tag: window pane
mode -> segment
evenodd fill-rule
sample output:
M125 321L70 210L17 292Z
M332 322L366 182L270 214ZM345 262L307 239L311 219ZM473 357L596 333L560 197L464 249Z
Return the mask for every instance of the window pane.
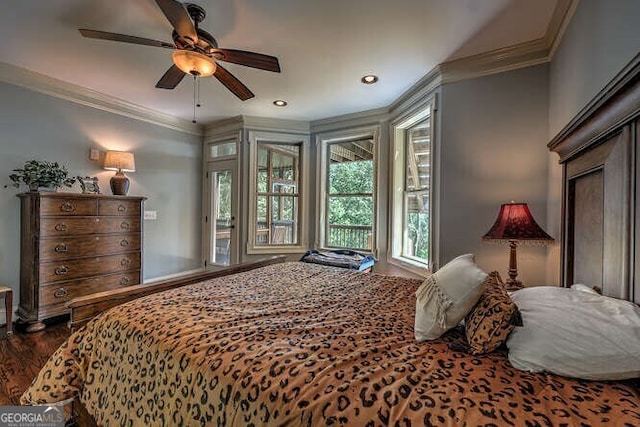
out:
M272 208L270 244L297 244L296 224L297 212L297 196L271 196Z
M407 143L406 154L406 191L417 190L424 190L429 188L430 176L431 145L430 130L430 120L426 119L407 130L406 145Z
M334 143L329 145L329 155L330 159L329 174L329 194L348 194L369 193L373 193L373 144L370 140L352 142Z
M360 249L371 249L371 242L373 218L373 196L362 196L360 197L352 196L350 197L329 197L328 204L328 231L327 246L336 247Z
M234 142L222 143L215 144L210 146L210 158L212 159L220 157L230 156L236 154L236 145L235 140Z
M274 152L272 158L272 177L292 181L295 179L295 175L294 168L295 168L294 157L289 155L284 155L278 152Z
M429 198L428 193L423 193L417 194L413 193L409 193L405 199L406 209L405 223L407 228L403 251L405 256L413 258L417 258L427 263L429 259Z

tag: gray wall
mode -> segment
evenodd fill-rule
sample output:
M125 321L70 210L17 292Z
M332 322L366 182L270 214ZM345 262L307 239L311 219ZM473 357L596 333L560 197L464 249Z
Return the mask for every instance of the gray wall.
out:
M590 101L618 72L640 52L640 0L581 0L556 52L550 64L549 85L549 141ZM552 152L549 156L548 221L549 232L557 236L560 232L562 171L557 162L558 156ZM551 284L560 282L560 250L558 244L550 249L547 264L547 279Z
M537 66L444 85L442 91L440 110L441 123L440 162L440 244L439 261L440 267L455 256L465 253L474 253L479 266L486 271L498 270L503 278L507 278L509 246L482 243L481 238L495 221L501 204L512 200L528 203L533 216L542 227L546 229L547 151L548 65ZM527 286L543 284L545 279L546 248L537 246L520 246L518 250L519 279Z
M131 119L0 82L0 177L0 284L14 288L14 306L17 305L19 290L19 200L15 195L27 189L1 188L9 182L8 175L12 169L22 167L25 161L32 159L55 161L65 165L72 176L80 175L99 176L101 192L110 194L109 181L114 172L102 170L102 163L89 160L89 148L98 148L103 152L108 149L130 150L135 153L136 172L127 174L131 181L130 195L148 196L144 209L158 211L157 221L144 221L144 278L149 279L199 267L201 256L201 191L201 137L180 132L156 125ZM76 183L73 188L60 191L81 192Z

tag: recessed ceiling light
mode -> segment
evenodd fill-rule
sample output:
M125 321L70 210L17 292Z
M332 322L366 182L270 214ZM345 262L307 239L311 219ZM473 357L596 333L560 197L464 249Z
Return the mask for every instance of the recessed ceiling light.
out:
M361 82L364 84L373 84L377 82L378 81L378 77L375 75L371 74L367 74L361 78Z
M276 100L272 103L276 106L280 107L284 107L288 105L288 103L286 101L282 100Z

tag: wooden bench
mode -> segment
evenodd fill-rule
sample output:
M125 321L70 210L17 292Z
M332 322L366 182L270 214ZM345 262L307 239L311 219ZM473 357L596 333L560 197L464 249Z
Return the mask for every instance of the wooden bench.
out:
M8 287L0 286L0 298L4 298L5 302L6 317L6 321L7 333L8 335L13 333L13 329L12 318L13 309L12 305L13 297L12 289Z

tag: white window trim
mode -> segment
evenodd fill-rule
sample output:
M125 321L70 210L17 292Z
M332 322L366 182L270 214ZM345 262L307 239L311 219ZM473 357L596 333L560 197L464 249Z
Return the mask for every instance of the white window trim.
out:
M315 248L326 249L326 216L327 208L326 204L327 184L327 149L329 144L361 138L372 138L374 145L374 156L373 173L374 177L373 200L374 211L371 253L376 257L378 253L378 201L377 191L378 187L379 143L380 127L376 125L356 128L333 132L323 133L316 136L317 171L316 182L317 193L316 202L317 211L316 226L316 235ZM368 251L357 250L360 252L366 252Z
M389 188L389 238L387 252L387 262L421 275L437 270L438 248L438 189L439 163L438 159L439 147L436 93L400 116L391 123L390 136L392 160L390 162L390 174L391 180ZM429 219L430 223L429 256L429 265L407 257L402 256L406 228L404 216L404 202L405 173L406 161L405 157L406 141L406 130L424 119L427 115L429 110L432 138L431 152L430 199Z
M249 185L247 245L246 244L247 254L273 254L304 253L308 248L308 229L309 205L308 201L309 193L309 137L304 135L258 131L248 131L249 155ZM255 244L256 236L256 220L257 164L257 147L259 142L270 142L280 144L300 144L300 181L298 193L299 213L299 237L298 244L292 245L271 245L259 246Z

